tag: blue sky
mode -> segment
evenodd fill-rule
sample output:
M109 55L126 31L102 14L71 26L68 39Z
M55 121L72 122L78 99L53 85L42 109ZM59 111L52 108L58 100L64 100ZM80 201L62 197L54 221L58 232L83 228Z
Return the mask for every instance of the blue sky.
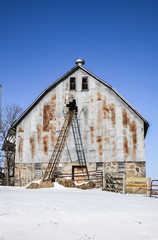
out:
M0 0L0 82L3 86L2 93L2 106L8 103L15 103L20 104L25 110L42 91L75 65L75 61L79 56L85 60L85 67L111 85L148 121L150 125L145 142L146 148L147 176L158 179L158 89L158 0L137 0L81 1L25 0Z

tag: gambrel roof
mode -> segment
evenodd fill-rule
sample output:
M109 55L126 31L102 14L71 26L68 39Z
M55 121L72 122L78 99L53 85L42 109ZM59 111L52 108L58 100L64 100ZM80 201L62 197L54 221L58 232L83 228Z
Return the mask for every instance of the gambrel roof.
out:
M107 87L116 95L131 109L132 109L139 118L143 120L144 124L144 136L145 138L149 125L149 124L146 119L143 118L142 115L137 112L121 95L110 85L92 73L86 69L81 65L77 65L74 67L60 78L57 80L42 92L35 100L24 112L14 123L12 127L14 128L12 129L16 129L16 128L19 124L29 113L41 100L42 98L59 84L74 73L79 69L80 69L97 80L97 81L101 83Z

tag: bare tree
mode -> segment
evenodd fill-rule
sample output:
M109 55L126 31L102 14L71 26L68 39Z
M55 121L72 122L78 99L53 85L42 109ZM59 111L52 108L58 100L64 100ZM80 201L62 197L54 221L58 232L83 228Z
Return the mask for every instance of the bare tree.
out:
M0 121L0 145L1 143L0 150L1 148L0 155L0 166L4 166L6 174L6 181L7 185L10 185L10 176L14 175L13 174L14 168L15 161L14 163L15 155L15 131L16 130L12 129L12 125L15 121L22 113L23 111L21 106L14 104L8 104L2 109Z

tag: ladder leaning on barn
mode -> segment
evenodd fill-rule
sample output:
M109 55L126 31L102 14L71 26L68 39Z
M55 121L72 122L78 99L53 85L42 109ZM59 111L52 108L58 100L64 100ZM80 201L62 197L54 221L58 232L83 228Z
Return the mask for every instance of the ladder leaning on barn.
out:
M89 179L88 171L85 158L82 142L79 126L77 117L76 112L77 114L77 109L75 99L73 102L66 106L70 108L69 109L66 115L65 120L63 124L62 128L58 137L54 150L52 154L49 162L45 172L44 174L43 181L46 181L53 180L57 168L60 162L64 148L65 147L68 136L69 136L70 128L72 126L76 149L78 160L80 164L85 164L88 178Z

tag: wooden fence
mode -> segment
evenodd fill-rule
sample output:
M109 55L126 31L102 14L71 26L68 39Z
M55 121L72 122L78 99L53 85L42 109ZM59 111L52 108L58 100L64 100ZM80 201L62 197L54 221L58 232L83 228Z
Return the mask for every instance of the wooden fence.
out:
M127 192L127 188L135 188L144 190L144 194L146 192L148 197L150 197L151 187L151 179L149 178L127 178L125 179L126 183L124 184L125 188L125 192Z
M97 185L101 187L103 186L103 172L101 171L88 171L88 176L86 172L78 173L71 174L69 173L63 173L58 176L58 178L66 178L71 179L78 183L86 182L88 181L92 181Z

